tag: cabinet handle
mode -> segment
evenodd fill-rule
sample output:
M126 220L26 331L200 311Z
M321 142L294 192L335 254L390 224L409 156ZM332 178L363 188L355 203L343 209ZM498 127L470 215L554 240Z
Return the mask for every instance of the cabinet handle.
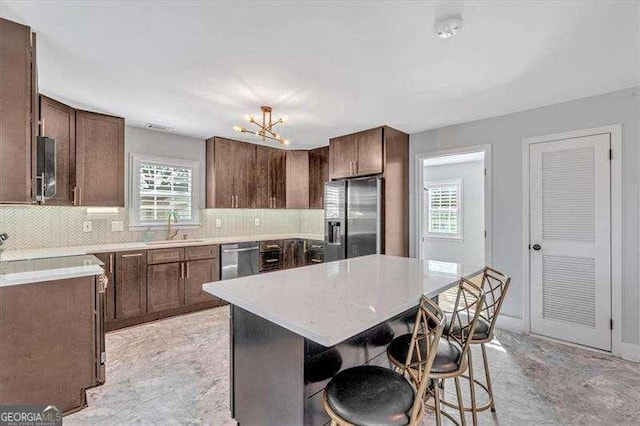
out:
M82 206L82 191L81 187L78 187L78 205L81 206Z
M311 260L311 262L316 263L322 263L322 260L321 259L317 259L313 258L309 260Z
M355 161L354 162L354 175L358 173L358 164L357 160Z
M323 201L323 196L321 196L320 199L320 207L323 208L324 208Z
M186 265L186 278L189 278L190 277L190 273L189 262L187 262Z
M109 270L110 274L113 274L114 272L114 256L115 255L111 254L109 256Z
M180 263L180 278L183 279L184 277L184 263Z
M41 120L41 134L43 137L46 136L45 129L45 120L43 117Z
M276 249L281 247L278 245L267 245L266 244L265 249Z
M120 256L123 258L143 257L143 253L137 253L133 254L126 254Z
M72 201L73 206L77 206L77 187L74 187L72 191L73 195L73 203Z
M280 260L278 259L268 259L264 261L267 263L272 263L277 262Z

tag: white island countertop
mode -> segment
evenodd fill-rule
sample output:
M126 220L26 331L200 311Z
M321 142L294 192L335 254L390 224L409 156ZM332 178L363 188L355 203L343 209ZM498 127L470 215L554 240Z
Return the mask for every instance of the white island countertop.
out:
M0 287L4 287L25 284L89 276L103 274L104 272L103 268L104 264L94 256L90 255L83 255L79 256L75 256L35 259L31 260L5 261L0 262Z
M474 275L482 270L482 266L466 266L461 264L381 255L371 255L356 258L216 282L203 285L205 291L230 303L324 346L333 346L418 305L421 294L433 297L455 285L459 277Z

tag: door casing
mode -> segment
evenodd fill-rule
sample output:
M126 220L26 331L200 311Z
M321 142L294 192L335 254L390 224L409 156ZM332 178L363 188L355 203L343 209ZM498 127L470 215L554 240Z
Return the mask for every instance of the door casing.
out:
M529 180L530 172L530 162L529 155L530 145L535 143L548 142L602 134L610 134L612 155L611 166L611 308L613 323L611 352L615 355L622 356L622 225L622 142L621 138L622 130L621 123L605 126L527 138L522 139L522 207L522 230L522 258L523 306L523 333L531 333L531 314L530 255L529 244L531 244L530 233L530 184Z

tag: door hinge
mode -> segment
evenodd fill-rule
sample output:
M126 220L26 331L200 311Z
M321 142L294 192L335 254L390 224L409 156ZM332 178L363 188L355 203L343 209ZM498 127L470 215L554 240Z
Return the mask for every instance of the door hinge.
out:
M487 232L485 229L484 234L485 239L487 236Z
M609 159L612 160L613 158L613 153L612 149L609 149Z
M610 328L612 331L614 327L614 323L613 319L610 319Z
M487 174L487 170L488 169L484 168L484 176L488 175Z
M531 250L531 244L529 244L528 247L529 250Z

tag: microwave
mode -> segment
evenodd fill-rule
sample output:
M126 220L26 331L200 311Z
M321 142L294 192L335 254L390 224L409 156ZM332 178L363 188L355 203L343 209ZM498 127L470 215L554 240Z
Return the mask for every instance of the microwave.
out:
M55 196L56 192L56 144L54 138L42 137L38 136L37 141L36 180L36 201L44 204L46 199Z

